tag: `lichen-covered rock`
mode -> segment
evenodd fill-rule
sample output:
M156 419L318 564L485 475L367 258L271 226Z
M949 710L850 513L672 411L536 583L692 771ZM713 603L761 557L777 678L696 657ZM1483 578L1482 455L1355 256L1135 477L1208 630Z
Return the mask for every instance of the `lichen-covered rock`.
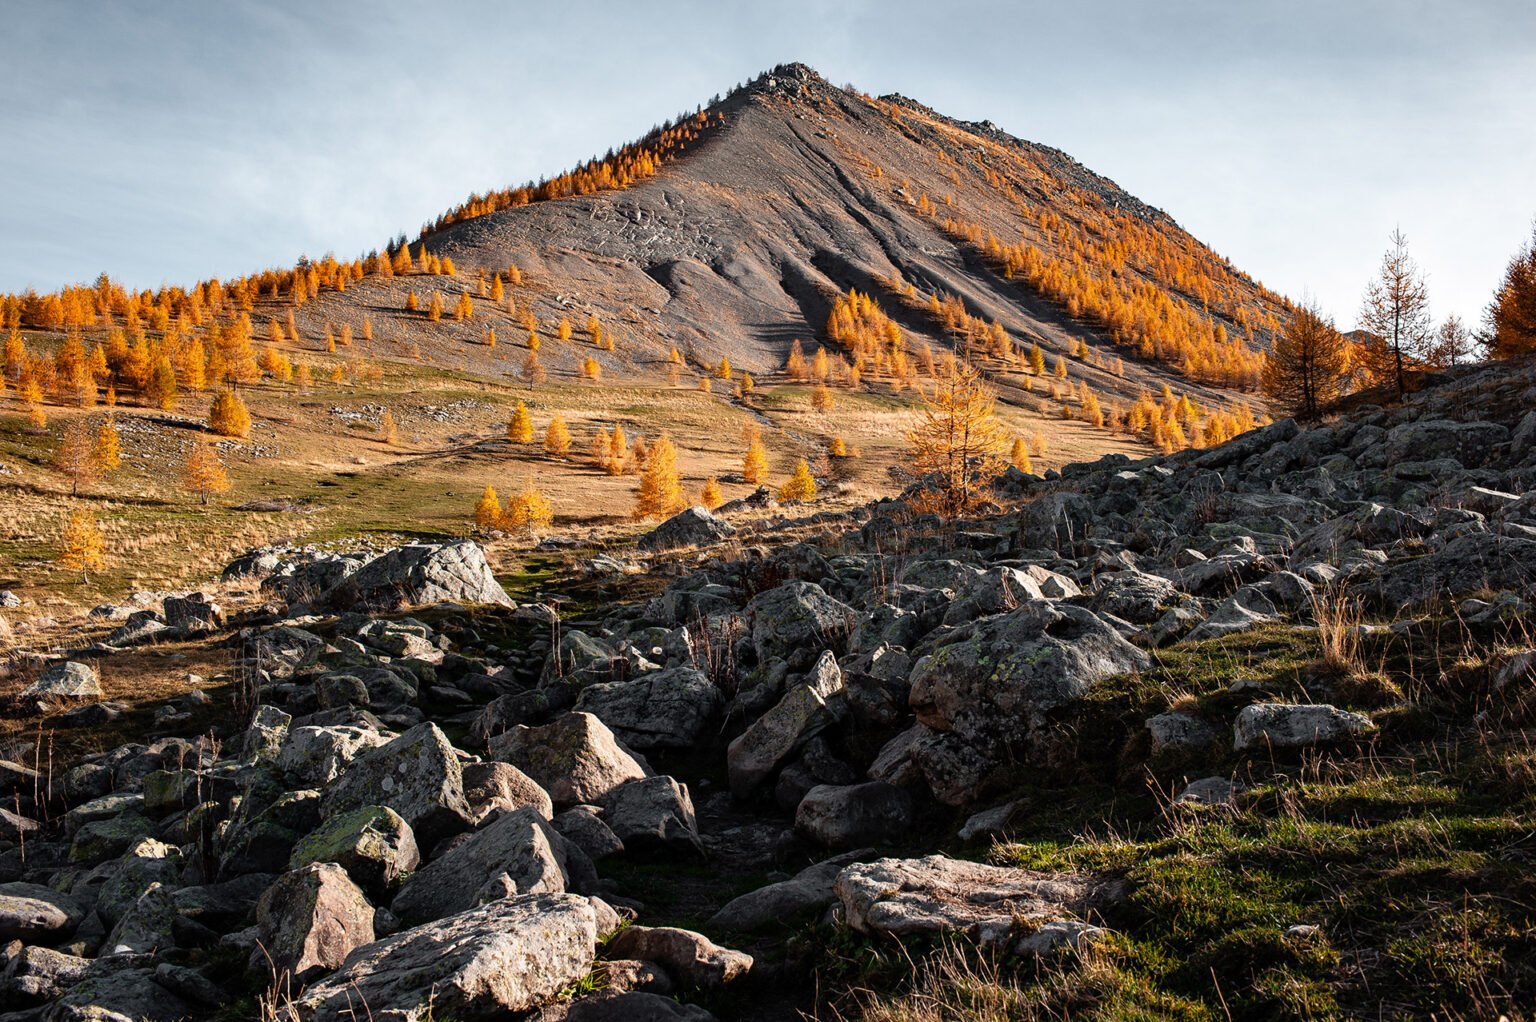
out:
M1032 931L1049 920L1074 918L1114 894L1109 887L1085 877L992 866L933 855L917 859L886 859L851 865L838 874L834 886L849 926L861 934L903 937L960 931L980 943L1000 946L1023 930Z
M298 870L312 863L334 863L340 865L356 884L376 897L383 895L420 864L420 852L409 824L395 810L382 806L364 806L329 818L295 845L289 861L289 870Z
M796 686L728 745L727 765L731 791L739 798L746 798L765 783L810 739L834 723L843 708L844 684L836 662L829 651L823 653L807 682Z
M707 509L701 506L688 508L668 519L640 538L637 545L640 550L657 551L693 546L705 546L729 537L735 533L734 528L714 515Z
M464 797L461 766L454 748L440 729L431 721L420 724L384 745L371 749L354 759L324 793L323 815L331 816L365 806L389 806L409 823L419 842L430 847L433 843L470 825L473 815Z
M316 862L284 874L264 894L257 905L257 924L262 947L278 977L287 975L295 989L340 966L352 951L374 941L374 909L338 863Z
M305 991L297 1006L303 1022L353 1022L359 1003L366 1003L374 1015L404 1022L417 1022L430 1017L481 1021L535 1008L584 977L591 967L597 933L594 910L587 900L575 895L535 894L493 901L461 913L410 929L355 950L335 973Z
M8 959L0 973L0 1003L18 1007L36 1005L58 997L85 974L92 963L89 959L37 946L28 946L4 951Z
M751 629L752 640L760 661L765 663L776 657L786 661L794 669L808 667L824 651L829 649L840 655L853 631L857 616L853 608L830 596L817 583L793 581L755 596L746 606L744 615Z
M176 948L175 927L178 913L169 889L162 884L153 883L127 908L106 939L101 952L103 956L147 954Z
M564 893L567 880L562 864L563 841L536 810L525 808L506 814L484 829L475 833L410 876L391 903L391 911L407 922L429 921L473 908L485 883L505 874L515 886L517 894Z
M721 947L699 933L674 927L650 927L633 925L623 930L609 942L605 950L609 956L656 962L684 989L714 988L736 979L748 973L755 962L751 955Z
M888 845L909 837L914 823L914 804L911 796L906 790L881 781L850 785L819 785L812 788L800 802L795 815L796 831L829 849L850 849L868 845Z
M22 882L0 883L0 942L17 939L36 944L53 944L68 938L84 917L85 909L74 898L40 885Z
M404 606L446 602L466 604L488 604L512 606L513 602L495 578L480 546L472 541L464 540L443 544L411 544L397 548L373 559L326 591L319 599L320 605L342 609L392 610Z
M491 761L467 764L462 769L466 800L470 806L476 825L492 812L534 808L545 820L553 816L553 803L548 793L537 782L509 763Z
M330 726L307 726L292 728L287 731L277 752L276 766L291 783L303 787L320 787L330 783L362 752L387 744L391 739L370 729L344 725Z
M649 672L632 681L600 683L587 686L577 700L576 710L596 715L628 746L643 752L660 748L692 748L724 703L720 691L703 672L692 666L680 666L664 670Z
M630 781L607 792L598 800L603 812L603 823L629 848L665 848L702 854L703 846L699 836L694 807L686 786L667 776L654 776Z
M834 901L833 882L844 867L874 854L872 849L860 849L830 858L806 868L790 879L767 885L737 897L718 910L708 923L710 930L747 932L790 923L797 917L810 910L823 908Z
M1343 710L1327 704L1253 704L1239 712L1234 727L1234 749L1239 752L1269 749L1291 749L1336 742L1364 735L1375 729L1368 715Z
M44 700L73 700L100 699L103 694L98 671L90 665L72 661L53 663L35 681L20 692L18 698L25 701Z
M588 713L570 712L541 727L518 726L492 739L490 749L492 757L518 767L548 792L557 807L595 803L606 793L621 784L647 776L647 771L616 739L612 731L596 717Z

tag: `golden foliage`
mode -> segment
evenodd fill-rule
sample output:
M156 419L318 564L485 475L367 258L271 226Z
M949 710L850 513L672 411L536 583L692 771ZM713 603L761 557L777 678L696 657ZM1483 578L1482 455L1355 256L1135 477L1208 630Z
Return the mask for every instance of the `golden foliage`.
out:
M60 539L58 561L63 568L81 571L83 581L88 582L90 572L104 569L107 562L105 538L94 514L86 510L80 510L72 513Z
M222 436L243 438L249 435L251 424L251 418L245 403L233 389L225 389L216 395L211 405L207 423L209 428L215 433Z
M814 478L805 458L797 459L795 467L791 475L778 491L778 499L785 502L794 501L809 501L815 497L817 490Z
M182 489L197 496L201 504L208 505L210 494L226 492L230 489L230 482L222 461L215 447L210 443L198 441L193 446L184 464Z
M975 504L980 486L994 478L1003 468L1002 454L1007 438L994 413L995 397L974 366L959 361L948 364L930 393L923 394L923 420L907 435L916 471L936 479L935 511L952 516L962 514Z
M77 419L66 426L62 440L53 457L53 468L70 479L72 495L78 494L80 487L88 485L97 478L102 468L97 456L96 442L85 421Z
M552 523L554 519L553 507L529 479L522 490L508 500L505 513L501 520L502 526L509 531L523 531L531 537L541 528Z
M523 444L532 443L534 436L534 429L530 412L522 400L518 400L513 413L508 423L506 435L508 440L515 444Z
M668 434L662 433L648 450L635 494L634 517L638 519L654 519L667 517L687 507L677 465L677 452Z
M712 511L719 507L723 502L723 497L716 476L710 476L705 482L701 490L699 502L705 508Z
M759 430L754 427L750 432L748 438L748 447L743 459L742 477L748 485L758 486L765 482L768 474L768 465L767 452Z
M484 489L476 505L474 513L476 526L483 530L494 528L499 526L503 517L503 508L494 487L488 484Z
M567 456L572 443L572 436L562 416L556 414L551 420L546 430L544 445L546 453L552 457L563 458Z

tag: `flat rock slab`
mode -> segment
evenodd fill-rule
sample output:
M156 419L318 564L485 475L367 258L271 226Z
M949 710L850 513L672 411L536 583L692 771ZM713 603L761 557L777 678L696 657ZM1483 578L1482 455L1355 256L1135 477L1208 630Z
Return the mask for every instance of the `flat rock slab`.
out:
M561 894L537 894L494 901L463 913L410 929L353 951L334 974L308 990L297 1004L302 1022L354 1022L358 1018L411 1022L427 1019L487 1020L534 1009L586 975L593 960L597 933L595 910L586 898Z
M885 859L847 866L836 878L833 886L850 926L861 934L902 936L960 932L983 944L1001 945L1017 934L1036 931L1046 923L1072 918L1113 896L1110 886L1083 876L991 866L934 855L916 859Z
M68 937L84 917L85 910L75 899L44 886L21 882L0 884L0 941L20 939L30 943L52 943Z

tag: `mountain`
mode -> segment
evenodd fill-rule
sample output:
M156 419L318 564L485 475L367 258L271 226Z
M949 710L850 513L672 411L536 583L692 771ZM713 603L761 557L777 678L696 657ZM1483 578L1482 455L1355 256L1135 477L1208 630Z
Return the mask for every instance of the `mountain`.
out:
M958 305L934 315L927 298L952 296L985 325L1002 324L1017 351L1037 343L1047 357L1068 356L1084 341L1092 353L1078 374L1096 389L1127 399L1163 384L1207 398L1255 383L1258 351L1285 315L1285 303L1181 229L1173 219L1056 150L1012 137L991 124L954 121L900 95L875 98L832 86L804 64L778 67L673 127L610 156L608 172L595 160L578 186L565 179L470 199L419 238L434 255L450 258L459 270L518 266L528 289L525 300L542 322L566 315L578 325L590 314L622 332L618 351L600 358L608 372L639 373L657 368L674 346L696 367L715 366L722 357L756 374L781 368L795 338L809 349L827 340L826 324L839 296L853 289L874 297L911 340L954 345ZM400 346L431 346L441 360L446 336L470 345L456 356L471 368L485 323L431 329L401 311L412 279L368 277L344 293L323 293L299 317L312 330L371 311ZM550 370L572 372L587 352L544 352ZM628 186L567 195L619 179ZM1117 355L1127 360L1123 378L1112 370Z

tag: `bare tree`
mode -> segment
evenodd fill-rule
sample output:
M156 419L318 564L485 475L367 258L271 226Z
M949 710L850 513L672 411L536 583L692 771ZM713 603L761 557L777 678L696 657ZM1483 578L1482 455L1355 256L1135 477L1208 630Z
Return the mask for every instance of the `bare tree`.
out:
M1430 353L1429 362L1438 367L1452 367L1472 361L1476 348L1476 341L1473 334L1457 315L1450 315L1438 328Z
M1391 235L1391 246L1384 255L1377 278L1367 287L1358 325L1373 336L1366 349L1373 374L1379 379L1393 378L1400 397L1405 392L1407 364L1427 356L1432 332L1426 285L1421 273L1407 251L1407 237L1398 229Z

